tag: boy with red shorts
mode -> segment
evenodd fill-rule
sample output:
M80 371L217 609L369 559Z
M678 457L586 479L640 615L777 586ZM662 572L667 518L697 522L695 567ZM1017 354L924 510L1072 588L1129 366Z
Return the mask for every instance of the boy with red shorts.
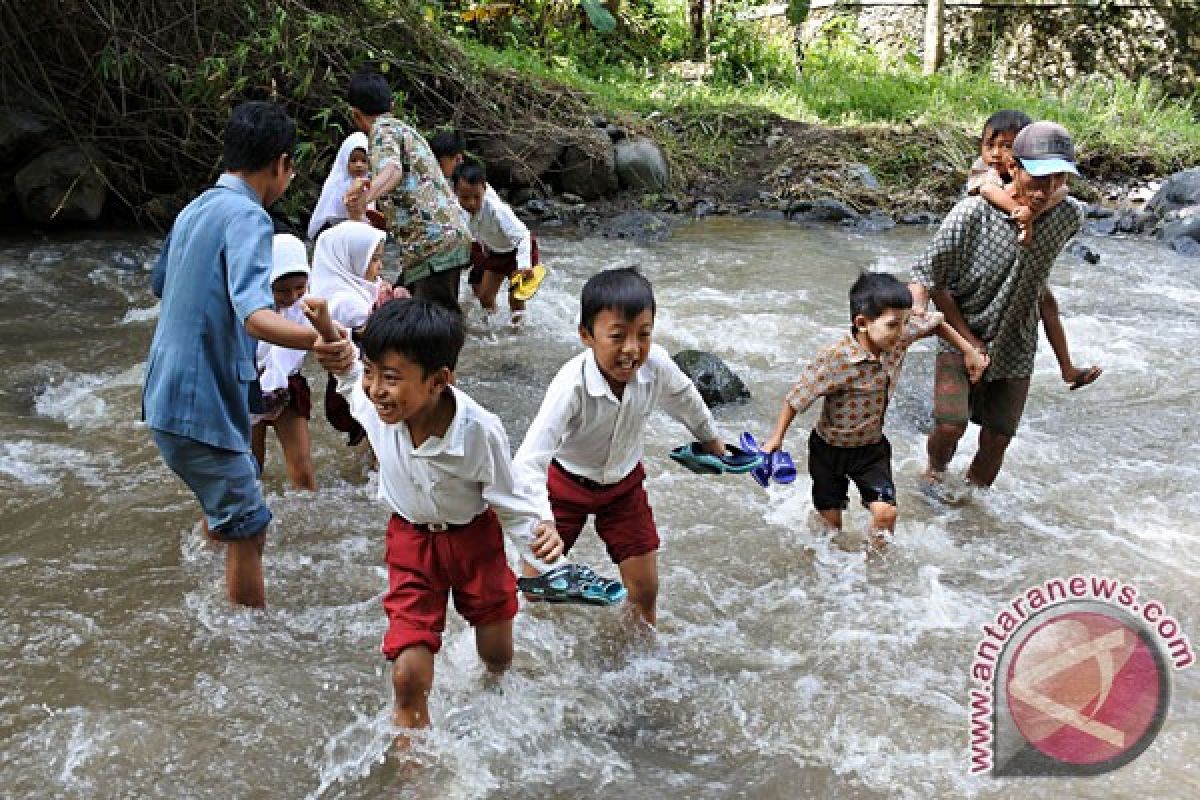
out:
M562 545L552 522L541 522L535 497L514 485L507 437L499 419L452 385L457 358L465 339L460 316L432 302L420 299L401 299L384 305L369 318L361 340L363 359L337 374L338 388L366 433L379 462L379 496L392 510L385 547L390 587L382 600L389 622L381 650L393 662L394 720L398 727L417 728L429 726L427 698L433 682L434 658L441 645L447 604L452 592L456 610L475 628L477 652L490 673L502 673L512 661L512 621L517 611L516 581L506 561L501 526L528 537L529 547L521 556L531 567L544 571L561 556Z
M647 417L658 404L688 428L706 452L722 458L726 452L714 419L695 387L661 346L651 345L656 306L651 283L634 268L606 270L589 279L582 290L580 335L588 350L567 362L554 378L513 462L518 484L540 488L541 520L554 522L566 553L573 545L590 515L594 515L596 530L619 569L631 602L646 624L655 624L658 585L656 555L660 542L643 483L645 474L641 461Z

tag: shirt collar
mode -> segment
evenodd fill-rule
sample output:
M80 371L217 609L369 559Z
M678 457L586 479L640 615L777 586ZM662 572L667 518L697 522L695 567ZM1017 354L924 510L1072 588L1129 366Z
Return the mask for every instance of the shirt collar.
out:
M585 387L590 395L597 397L608 397L615 402L620 402L613 392L610 385L600 369L596 360L594 351L590 348L585 352L584 365L584 379ZM638 383L645 383L651 380L650 367L646 364L642 364L635 373L635 378Z
M878 361L879 357L871 353L861 345L853 334L847 334L843 342L842 351L847 361L851 363L860 363L864 361Z
M230 189L242 194L260 204L262 203L261 199L255 191L248 183L238 176L230 173L224 173L216 180L216 185L225 188Z
M462 456L465 452L466 408L467 398L456 387L450 386L455 403L455 414L443 437L430 437L419 446L413 450L414 455L425 458L435 457L439 455Z

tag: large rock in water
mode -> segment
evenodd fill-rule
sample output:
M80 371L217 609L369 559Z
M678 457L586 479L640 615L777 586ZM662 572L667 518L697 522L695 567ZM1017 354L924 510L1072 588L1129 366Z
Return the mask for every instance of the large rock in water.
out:
M583 200L595 200L615 192L619 188L614 149L609 136L603 129L584 129L577 132L566 145L560 158L560 165L555 175L557 187L561 193L576 195Z
M514 133L490 137L477 141L475 151L485 162L488 181L500 187L513 188L533 186L552 166L559 158L563 148L561 144L542 136L520 133Z
M1190 206L1200 206L1200 167L1194 167L1171 175L1150 200L1146 205L1146 209L1160 216L1168 212Z
M740 378L719 358L709 352L694 350L684 350L674 355L673 359L680 368L692 381L709 407L724 404L744 401L750 398L750 393Z
M88 154L74 147L61 147L43 154L20 170L14 177L14 184L20 206L25 217L34 223L89 222L98 219L102 211L106 194L106 187L99 170Z
M615 146L615 167L621 188L642 191L658 191L668 187L670 175L669 166L665 156L655 142L644 137L618 141Z

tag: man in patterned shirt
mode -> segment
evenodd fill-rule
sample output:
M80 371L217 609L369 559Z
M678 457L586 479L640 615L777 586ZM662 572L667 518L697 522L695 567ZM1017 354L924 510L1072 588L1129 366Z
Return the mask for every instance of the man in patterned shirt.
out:
M961 200L944 220L935 238L913 269L914 284L910 284L915 309L924 310L930 296L947 321L972 348L987 353L991 361L982 381L971 387L959 350L943 342L937 357L934 403L935 427L927 442L929 462L926 478L938 486L970 419L981 426L978 452L967 471L968 484L990 487L1001 467L1005 451L1020 422L1034 365L1040 318L1065 380L1073 390L1091 383L1102 373L1099 367L1077 368L1073 365L1054 296L1047 285L1048 274L1067 241L1081 229L1085 206L1071 198L1047 210L1049 200L1066 182L1068 173L1077 174L1072 139L1064 127L1044 120L1025 127L1013 141L1011 173L1013 178L1006 191L1040 218L1031 242L1024 248L1018 244L1018 228L1007 214L976 195Z
M399 249L402 271L397 282L409 289L413 296L427 299L461 314L458 296L461 267L469 262L470 239L466 217L426 140L412 127L392 116L393 96L385 78L378 73L363 71L352 76L347 97L355 126L369 137L369 155L373 177L369 185L356 187L357 197L347 197L348 206L375 203Z
M814 505L821 517L833 528L841 530L843 510L847 507L849 480L855 481L863 503L872 513L871 545L878 548L894 528L896 516L896 493L891 471L891 446L883 432L885 410L894 391L907 348L916 340L937 332L970 354L966 363L973 380L978 380L987 364L986 356L968 347L966 341L943 321L942 314L936 312L910 316L913 298L908 288L889 273L863 273L849 291L851 332L808 363L788 395L770 438L762 445L765 452L781 450L784 437L796 415L806 410L818 397L825 397L821 415L809 438L808 459Z

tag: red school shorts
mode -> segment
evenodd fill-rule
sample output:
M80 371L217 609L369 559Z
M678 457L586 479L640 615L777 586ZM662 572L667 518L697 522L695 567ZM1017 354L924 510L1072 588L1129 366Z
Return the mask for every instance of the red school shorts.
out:
M595 515L595 528L613 562L619 564L626 559L658 551L660 543L652 511L643 485L645 474L643 465L639 463L631 473L616 484L602 486L567 471L556 462L552 462L548 472L548 492L557 530L564 544L564 553L568 552L576 541L589 515Z
M468 275L468 284L474 286L480 283L485 272L493 272L509 278L517 271L517 250L501 253L485 252L482 246L477 242L472 244L470 251L471 269ZM531 234L531 267L540 264L540 254L536 237Z
M464 526L441 532L424 531L395 514L390 519L386 540L386 559L389 587L382 601L389 623L380 648L384 656L391 661L407 648L424 644L434 654L440 650L448 600L452 591L455 609L474 627L513 619L517 612L516 579L505 558L502 530L495 513L489 508Z

